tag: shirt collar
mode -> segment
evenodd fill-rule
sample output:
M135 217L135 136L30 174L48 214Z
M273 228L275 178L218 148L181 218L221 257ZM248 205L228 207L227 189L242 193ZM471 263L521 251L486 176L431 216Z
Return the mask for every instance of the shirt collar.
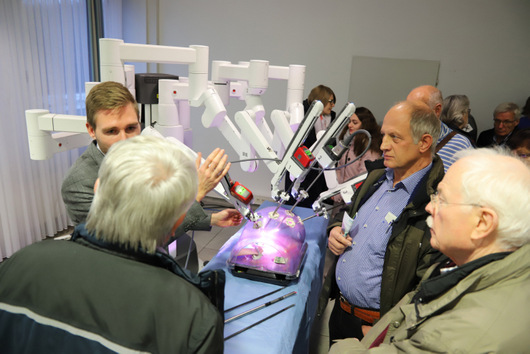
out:
M99 145L96 140L96 146L99 151L104 155L106 154L104 153L103 153L99 146Z
M425 175L426 175L433 165L432 160L429 165L420 170L415 172L411 175L396 184L395 189L402 188L410 195L414 189ZM394 177L393 169L389 168L385 168L386 180L393 185Z

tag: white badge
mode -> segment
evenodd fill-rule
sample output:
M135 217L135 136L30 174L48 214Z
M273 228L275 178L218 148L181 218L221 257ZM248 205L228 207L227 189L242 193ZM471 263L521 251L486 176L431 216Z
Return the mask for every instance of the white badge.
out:
M398 218L392 213L390 212L389 211L385 217L385 221L389 224L392 224L395 219Z
M347 213L344 213L342 224L342 230L344 234L344 237L347 237L352 226L354 220L357 215L356 213L352 219Z

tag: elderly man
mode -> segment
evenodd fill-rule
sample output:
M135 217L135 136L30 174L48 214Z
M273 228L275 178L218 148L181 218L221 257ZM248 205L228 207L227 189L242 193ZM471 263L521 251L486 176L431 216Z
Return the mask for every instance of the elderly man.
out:
M479 136L477 143L477 147L504 146L508 140L517 129L521 115L521 111L517 104L510 102L506 102L498 105L495 109L493 115L494 128L482 132Z
M42 241L22 249L0 265L0 345L3 353L37 352L50 353L141 352L164 353L223 353L223 325L221 315L205 294L194 285L199 283L198 278L186 275L173 259L157 250L178 227L197 194L197 173L195 163L174 144L160 138L139 136L116 144L111 147L101 165L95 195L85 224L77 225L71 241ZM221 283L217 291L222 294L224 289Z
M94 139L87 149L77 160L71 168L63 182L61 192L68 213L73 222L77 224L85 221L94 195L93 188L101 163L107 151L115 143L139 135L141 130L137 103L127 88L120 83L108 81L96 85L87 96L86 101L87 121L86 125L88 133ZM222 149L217 149L212 152L203 165L199 167L200 155L196 162L199 173L199 187L195 202L188 211L182 224L176 232L175 236L183 235L187 230L210 230L212 225L224 227L240 225L241 219L240 213L234 209L227 209L207 216L199 203L206 194L215 187L220 180L228 171L230 164L226 164L227 157ZM191 268L196 271L198 264Z
M454 163L456 159L453 155L458 151L474 147L467 137L454 131L443 122L441 122L441 131L439 136L436 141L436 153L439 155L443 162L444 168L444 172L447 172L448 168ZM407 97L407 100L418 100L427 104L434 112L437 118L440 119L442 108L443 99L441 91L435 87L430 85L423 85L412 90Z
M530 341L527 331L530 326L530 217L530 205L528 201L530 193L530 168L510 153L487 149L477 149L459 153L460 158L448 171L426 209L431 215L427 220L432 232L431 244L450 258L457 267L447 268L447 264L434 265L427 273L417 290L408 294L386 315L373 328L361 342L350 340L342 341L332 347L332 353L354 353L367 351L377 353L418 352L447 353L519 353L528 352Z
M414 289L429 266L444 256L430 247L430 232L425 222L426 214L424 209L443 175L443 165L439 157L434 157L434 143L440 131L440 122L429 107L420 101L403 101L391 108L384 118L381 130L383 137L381 147L385 164L371 171L357 193L345 220L339 215L329 226L330 231L328 247L334 254L339 256L335 272L335 278L338 290L330 293L337 298L329 322L330 340L353 337L360 338L378 318L389 310L408 292ZM350 226L345 226L346 221L353 219Z

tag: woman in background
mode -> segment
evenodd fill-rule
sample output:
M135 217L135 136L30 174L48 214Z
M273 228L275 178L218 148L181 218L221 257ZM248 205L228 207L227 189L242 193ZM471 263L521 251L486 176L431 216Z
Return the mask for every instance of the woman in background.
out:
M336 101L336 97L332 89L324 85L318 85L312 89L307 99L303 101L304 111L306 115L312 103L317 100L322 102L324 107L321 114L314 124L314 128L310 130L306 139L302 144L309 149L317 140L317 133L328 128L331 123L335 120L336 114L333 110ZM306 190L309 196L297 204L297 206L311 208L314 201L318 198L320 194L328 189L323 173L320 177L318 170L311 170L300 185L300 189ZM285 190L289 190L292 183L288 174L285 180ZM293 205L297 202L293 197L284 204L289 205ZM306 189L312 184L313 184L309 190ZM317 179L314 183L313 180Z
M440 118L445 124L458 133L463 135L470 139L471 143L475 146L475 140L470 132L474 130L471 126L469 121L470 119L470 103L469 98L465 95L451 95L446 97L443 101L442 107L443 107Z
M313 129L309 132L308 136L304 142L304 145L309 149L316 141L316 134L322 130L326 130L336 117L336 114L333 110L336 101L336 97L332 89L324 85L318 85L312 89L307 99L303 101L304 114L307 114L310 106L314 101L321 101L324 107L320 116L316 121Z
M381 129L372 113L368 108L362 107L357 107L355 113L350 117L350 121L343 131L339 136L339 139L342 140L356 131L360 129L367 130L370 134L372 139L368 150L360 159L345 167L336 170L338 183L342 183L356 176L366 172L365 161L372 161L380 158L382 154L380 147L382 140L380 129ZM350 147L344 154L337 165L337 167L347 164L352 161L362 153L366 149L368 142L368 137L364 134L357 134Z

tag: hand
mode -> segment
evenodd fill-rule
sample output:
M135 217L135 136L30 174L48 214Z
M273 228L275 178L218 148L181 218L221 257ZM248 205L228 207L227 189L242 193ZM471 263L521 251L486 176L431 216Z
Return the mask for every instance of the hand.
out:
M211 216L211 225L222 227L238 226L242 220L242 215L235 209L225 209L217 213L213 213Z
M344 251L348 247L352 245L352 238L349 236L345 238L341 227L337 226L331 230L328 240L328 248L336 255L340 256Z
M196 199L199 202L212 190L227 173L232 163L227 163L228 156L224 155L225 149L216 148L208 157L201 167L201 159L202 155L199 151L196 161L196 166L198 173L198 191Z
M361 327L363 335L364 336L366 336L369 331L372 327L373 326L363 325Z

